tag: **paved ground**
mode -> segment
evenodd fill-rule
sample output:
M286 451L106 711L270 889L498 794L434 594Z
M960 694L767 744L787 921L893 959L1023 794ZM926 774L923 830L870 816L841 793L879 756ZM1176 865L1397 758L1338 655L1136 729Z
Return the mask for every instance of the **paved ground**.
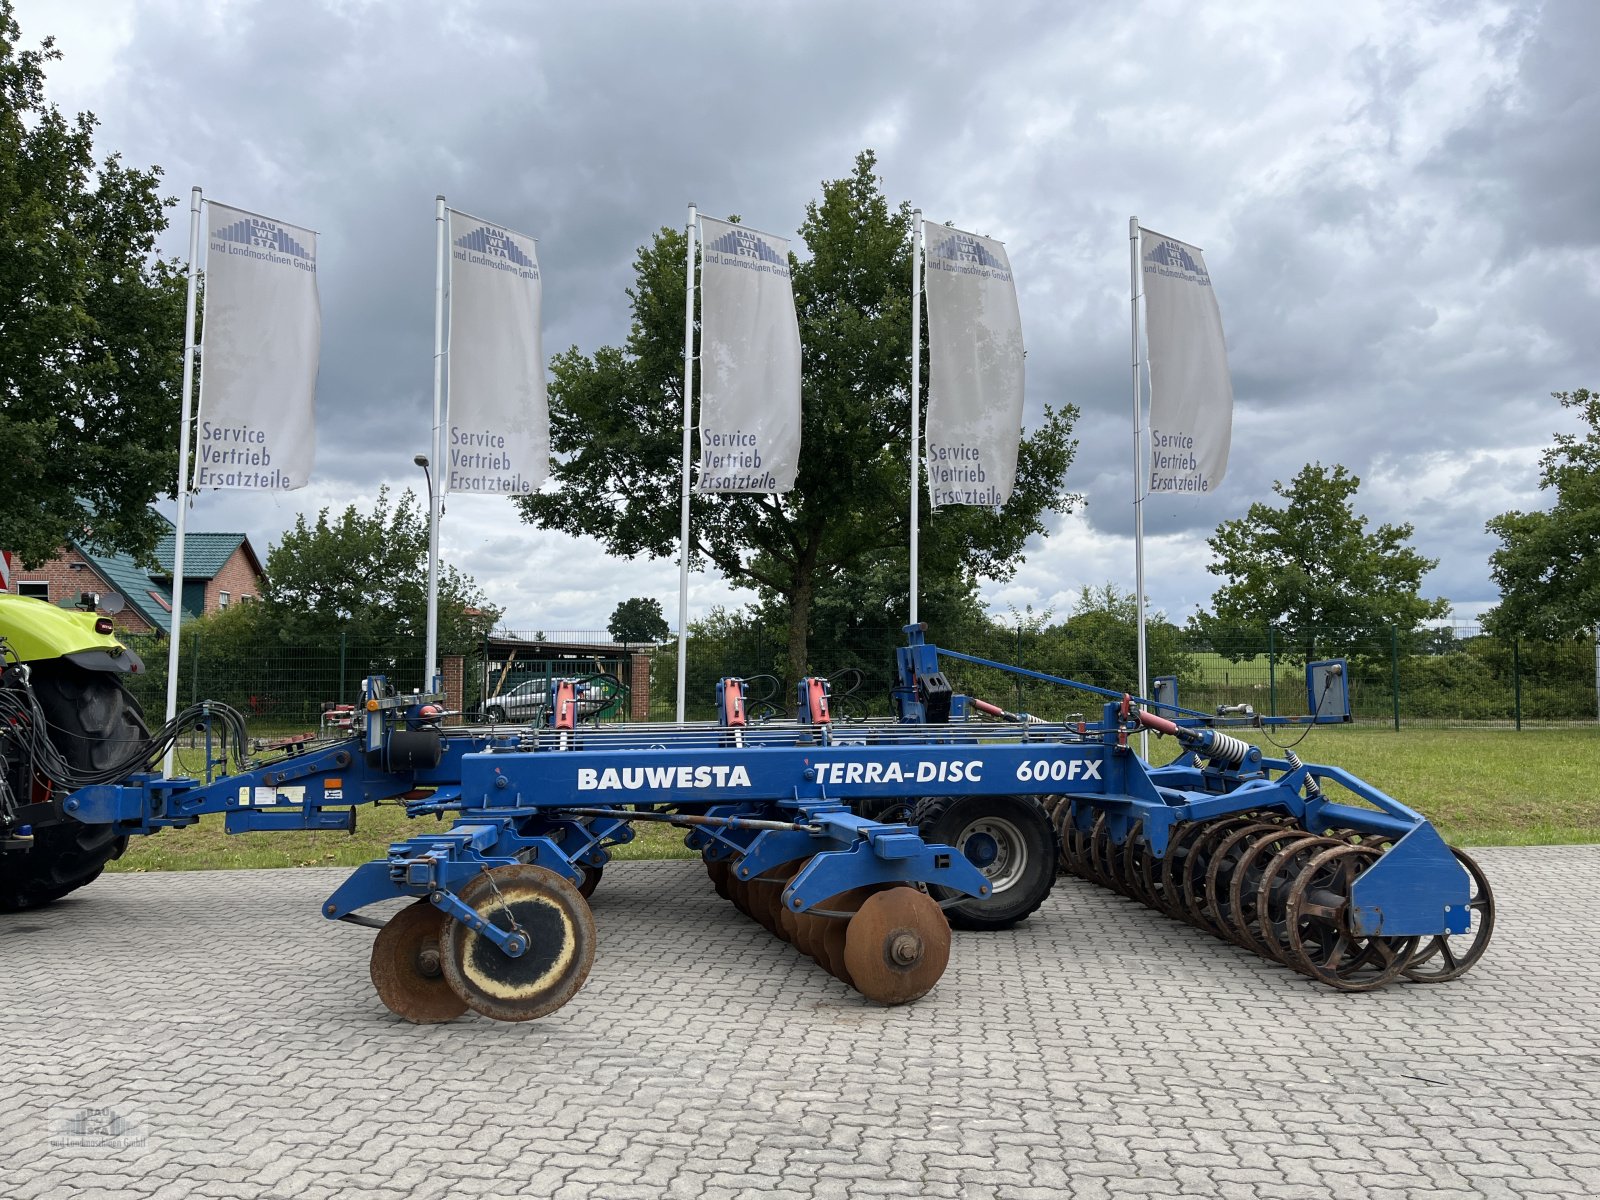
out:
M950 969L933 995L906 1009L875 1008L715 897L697 863L624 863L612 868L594 902L601 944L589 985L569 1007L541 1022L511 1027L468 1016L449 1026L405 1026L380 1007L366 977L371 931L321 921L316 906L344 872L280 871L106 877L68 903L0 921L0 1001L8 1017L0 1078L5 1144L0 1193L7 1200L114 1196L297 1200L496 1196L784 1198L1191 1195L1237 1198L1600 1195L1600 948L1592 910L1600 893L1600 846L1484 851L1500 899L1501 928L1488 960L1462 982L1358 996L1336 995L1077 880L1064 880L1042 912L1011 934L957 936Z

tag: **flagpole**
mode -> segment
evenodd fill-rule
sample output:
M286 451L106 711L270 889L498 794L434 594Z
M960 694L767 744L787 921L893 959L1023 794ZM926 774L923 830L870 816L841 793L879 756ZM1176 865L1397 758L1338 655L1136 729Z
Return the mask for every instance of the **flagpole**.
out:
M444 415L445 319L445 279L448 266L447 199L441 194L436 196L436 279L433 419L430 447L431 472L428 476L429 520L429 549L426 624L426 678L424 690L431 693L440 688L440 667L438 657L438 573L440 521L444 478L442 435Z
M910 420L910 459L909 624L918 624L919 570L920 446L920 358L921 280L923 226L922 209L913 209L913 269Z
M197 286L197 266L200 249L199 238L202 190L196 185L191 192L191 214L185 324L185 343L182 369L180 438L176 487L177 493L173 571L172 600L170 615L167 688L165 721L170 725L176 716L186 520L192 398ZM163 763L163 773L170 777L173 773L175 742L169 744Z
M1130 257L1132 376L1135 545L1135 593L1137 620L1137 664L1139 696L1147 696L1147 660L1146 615L1143 546L1143 505L1146 484L1141 374L1139 304L1141 288L1140 253L1140 230L1138 219L1130 216Z
M677 665L675 720L681 724L685 719L689 544L690 528L690 490L691 420L692 412L695 287L694 271L696 228L696 206L690 203L686 231L686 295L684 349L684 381L682 409L680 556L678 621L679 627Z

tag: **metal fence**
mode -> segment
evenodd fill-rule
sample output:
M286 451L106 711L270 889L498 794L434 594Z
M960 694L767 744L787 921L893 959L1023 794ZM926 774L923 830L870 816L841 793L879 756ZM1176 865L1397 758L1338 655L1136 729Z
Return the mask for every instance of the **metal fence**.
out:
M1566 643L1500 642L1469 626L1407 638L1396 632L1363 642L1311 641L1315 657L1348 659L1353 713L1361 721L1596 721L1596 660L1593 639ZM425 648L419 639L383 639L363 644L348 636L321 646L290 646L274 640L214 637L199 626L183 632L178 672L180 706L207 699L230 703L262 730L315 729L326 706L359 702L363 677L383 673L403 692L423 686ZM1177 676L1179 704L1204 711L1245 703L1264 715L1291 715L1308 711L1304 642L1279 629L1216 644L1173 638L1150 659L1150 677ZM692 719L714 718L716 681L726 675L749 679L752 713L794 714L796 681L786 677L784 639L752 627L719 637L690 639L686 714ZM1135 688L1132 652L1088 658L1059 632L996 629L953 648L1048 674L1062 674L1117 691ZM595 653L552 662L520 661L510 670L481 644L465 656L463 710L481 715L487 698L527 680L603 673L631 685L627 660L603 648L611 639L594 631L556 631L542 635L552 643L596 646ZM894 645L813 648L812 671L832 680L834 712L842 718L890 714ZM944 666L957 690L1054 720L1098 713L1096 698L946 658ZM129 682L151 717L165 711L167 643L158 637L129 637L148 668ZM667 643L652 656L649 719L671 720L676 706L676 645ZM628 708L620 704L607 716L620 717Z

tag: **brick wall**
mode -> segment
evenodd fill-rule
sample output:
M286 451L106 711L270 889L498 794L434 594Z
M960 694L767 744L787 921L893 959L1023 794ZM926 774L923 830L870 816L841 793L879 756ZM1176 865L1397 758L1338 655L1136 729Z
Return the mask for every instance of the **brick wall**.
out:
M214 578L206 583L204 611L208 615L221 609L221 593L229 592L229 606L236 604L246 597L253 601L259 600L261 592L261 578L252 565L241 544L232 554Z
M458 725L463 723L463 718L459 715L463 709L464 687L464 658L460 655L443 655L441 661L441 669L446 697L446 708L456 715L445 718L445 725Z
M16 583L44 581L48 584L48 601L53 604L75 599L84 591L107 593L118 590L105 579L75 550L70 549L36 569L15 568L13 591L20 594L22 590ZM113 617L115 628L131 633L152 632L152 626L130 607ZM145 603L154 603L147 597L141 597Z
M635 652L630 655L630 719L636 721L645 721L649 720L650 700L650 674L651 656L645 653Z

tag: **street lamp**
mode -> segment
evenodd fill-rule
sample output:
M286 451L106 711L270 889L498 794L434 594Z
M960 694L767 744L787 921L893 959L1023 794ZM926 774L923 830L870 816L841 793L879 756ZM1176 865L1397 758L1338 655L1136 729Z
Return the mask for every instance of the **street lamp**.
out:
M438 548L440 508L436 496L428 456L420 453L414 456L414 463L423 469L427 485L429 509L429 540L426 630L425 691L432 692L438 689L440 683L437 640L438 568Z

